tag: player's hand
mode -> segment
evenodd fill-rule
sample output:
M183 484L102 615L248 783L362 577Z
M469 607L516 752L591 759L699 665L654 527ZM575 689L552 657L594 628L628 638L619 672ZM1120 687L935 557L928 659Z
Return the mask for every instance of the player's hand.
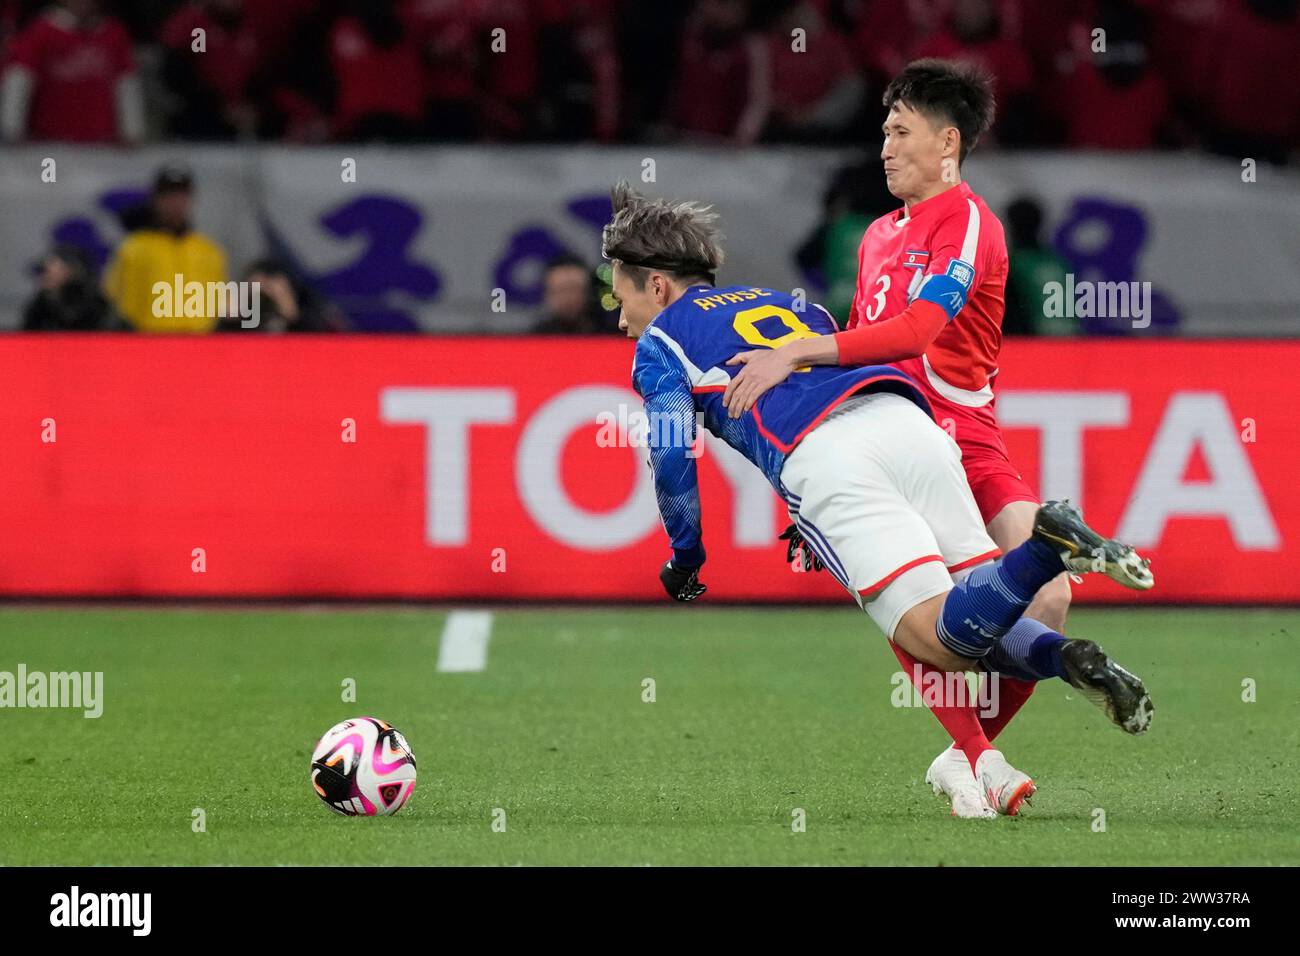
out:
M780 350L760 349L740 353L728 360L727 365L743 364L744 368L732 379L725 389L722 400L731 418L736 419L752 408L762 394L785 380L794 369Z
M670 597L681 602L688 602L697 598L707 590L706 586L698 580L699 568L682 569L676 568L670 560L662 568L659 575L661 581Z
M793 567L795 561L799 560L803 572L824 570L824 564L807 544L796 524L790 524L778 539L788 541L786 562Z

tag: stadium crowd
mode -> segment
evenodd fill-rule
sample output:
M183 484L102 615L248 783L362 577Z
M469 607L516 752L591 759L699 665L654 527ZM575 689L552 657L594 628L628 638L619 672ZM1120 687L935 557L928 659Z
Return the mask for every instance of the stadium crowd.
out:
M985 146L1117 150L1196 149L1285 163L1300 145L1300 86L1261 66L1300 60L1300 0L696 0L154 0L0 0L0 134L6 143L277 142L542 142L755 144L786 142L858 147L869 157L878 152L880 95L887 80L915 57L971 60L993 76L1000 107ZM72 243L58 242L40 260L35 293L23 312L23 328L208 332L239 324L214 319L160 321L149 312L152 282L183 272L199 281L258 280L264 331L346 330L348 318L271 257L228 270L225 253L192 222L193 174L180 167L159 169L148 201L121 214L125 235L107 262ZM800 267L831 276L837 240L894 207L879 169L852 164L827 186L823 222L798 250ZM1078 327L1046 327L1032 290L1066 267L1040 238L1041 212L1027 197L1006 210L1013 256L1025 275L1009 277L1006 331L1031 334L1078 331ZM601 282L583 262L564 255L546 266L542 280L543 302L532 330L542 335L617 332L601 305ZM831 281L828 305L845 312ZM852 263L839 266L851 290Z
M0 0L0 52L3 56L2 133L7 140L132 141L147 138L331 141L805 141L862 145L879 139L874 110L886 80L914 57L937 56L977 61L995 75L1001 106L995 139L1003 144L1131 149L1199 147L1282 160L1300 141L1300 86L1259 65L1293 63L1300 55L1300 0L747 0L236 0L60 0Z

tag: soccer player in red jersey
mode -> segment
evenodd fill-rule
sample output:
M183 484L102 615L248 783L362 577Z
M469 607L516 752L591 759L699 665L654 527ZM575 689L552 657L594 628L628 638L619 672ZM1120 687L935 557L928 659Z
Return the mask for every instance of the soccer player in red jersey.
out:
M889 190L904 206L870 224L860 246L857 288L846 330L835 335L801 339L776 349L741 352L729 364L744 363L723 397L731 416L743 414L760 396L800 366L890 363L907 372L922 387L939 423L947 428L961 450L964 469L990 536L1004 553L1030 537L1038 501L1009 459L995 415L994 379L997 373L1008 259L1002 223L961 178L961 164L995 117L990 79L973 66L926 58L909 64L889 85L883 97L888 111L881 154ZM1025 629L1041 626L1062 632L1070 600L1069 576L1063 574L1039 591L1026 613ZM1033 683L1003 677L999 713L977 719L991 741L1033 692ZM976 731L972 711L932 708L956 742ZM935 783L944 770L960 771L960 758L952 748L936 759L927 778Z

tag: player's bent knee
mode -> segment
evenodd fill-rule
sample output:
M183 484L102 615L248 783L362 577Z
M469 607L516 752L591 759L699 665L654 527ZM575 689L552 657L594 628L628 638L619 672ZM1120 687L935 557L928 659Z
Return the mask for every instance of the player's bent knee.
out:
M970 670L974 665L973 661L953 653L939 641L936 631L936 624L946 597L946 593L928 599L905 612L902 616L891 637L894 643L918 660L944 670L959 671Z

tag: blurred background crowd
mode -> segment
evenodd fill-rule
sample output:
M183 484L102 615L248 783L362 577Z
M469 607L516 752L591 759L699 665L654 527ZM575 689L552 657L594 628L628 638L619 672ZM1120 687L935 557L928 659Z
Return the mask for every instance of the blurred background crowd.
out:
M1197 147L1283 159L1300 141L1300 84L1285 81L1285 70L1300 57L1300 0L545 0L65 0L61 3L0 0L0 50L4 57L3 131L7 140L127 141L150 138L328 141L653 141L870 143L878 138L876 110L884 83L912 58L941 55L980 62L996 77L1001 107L994 140L1005 145L1136 149ZM1105 51L1095 50L1097 29L1105 30ZM206 56L193 56L199 30Z
M58 3L0 0L0 132L7 143L130 144L155 142L394 143L795 144L859 148L870 157L880 139L880 95L889 78L914 57L937 56L977 62L995 77L999 118L983 149L1182 150L1286 164L1300 147L1300 85L1286 73L1300 58L1300 0L435 0L62 0ZM126 236L104 273L73 244L58 244L40 263L40 290L24 312L24 328L151 328L142 298L132 291L131 263L163 275L183 263L201 280L230 275L222 249L193 230L190 202L196 183L185 168L158 169L150 200L122 214ZM612 330L611 318L599 306L600 282L580 259L562 255L547 264L536 332L583 333ZM262 304L287 329L325 331L347 328L348 320L273 258L245 264L237 278L260 277L277 291ZM877 216L895 205L869 161L843 171L826 189L826 208ZM1032 278L1064 270L1038 237L1043 213L1027 198L1000 212ZM798 252L802 268L824 268L825 232L810 235ZM1007 331L1045 331L1011 301ZM172 248L149 241L156 232L173 237Z

